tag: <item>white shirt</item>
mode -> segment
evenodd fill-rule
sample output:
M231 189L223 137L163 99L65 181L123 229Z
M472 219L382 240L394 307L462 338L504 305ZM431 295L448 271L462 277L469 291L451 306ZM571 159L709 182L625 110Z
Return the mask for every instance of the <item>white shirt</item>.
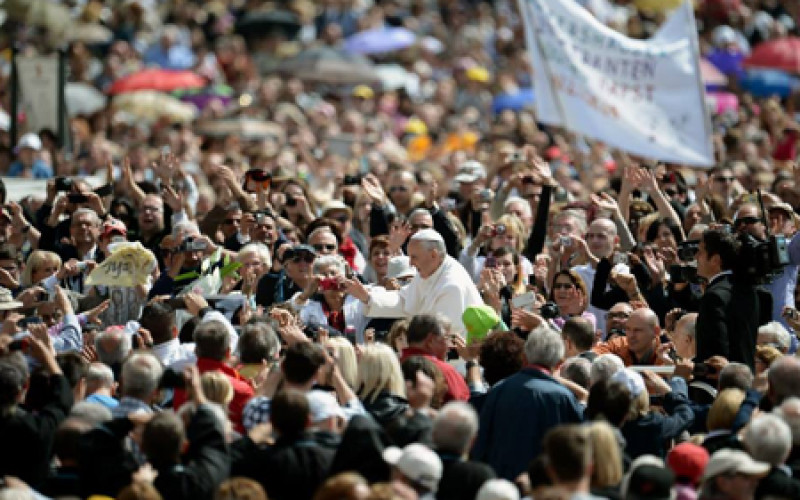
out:
M576 272L584 282L587 292L587 311L591 313L595 316L596 324L596 328L605 334L606 328L606 315L607 311L591 305L591 298L596 271L596 268L587 263L585 264L572 267L571 270ZM612 272L625 274L629 274L631 269L626 265L621 263L613 266ZM607 290L610 288L610 284L607 284Z
M370 292L370 300L367 310L367 317L379 317L392 318L411 317L421 313L435 314L440 313L450 320L455 331L465 336L465 329L462 319L463 312L469 306L483 304L483 301L471 277L460 263L448 255L439 267L429 278L423 278L419 275L415 276L409 284L397 291L389 291L375 286Z
M170 340L153 346L152 351L155 356L159 359L164 366L179 371L185 366L192 364L196 362L195 347L194 343L181 344L178 338L174 338Z

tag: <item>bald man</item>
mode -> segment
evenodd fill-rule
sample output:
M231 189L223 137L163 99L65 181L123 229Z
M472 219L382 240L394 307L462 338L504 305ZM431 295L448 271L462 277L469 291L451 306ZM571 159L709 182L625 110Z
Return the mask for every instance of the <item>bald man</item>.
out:
M626 337L616 337L609 341L598 344L592 350L598 354L612 353L620 357L626 366L639 365L659 365L664 363L657 355L657 350L660 344L660 337L661 331L657 315L650 309L644 308L633 311L625 326Z
M599 259L605 258L612 259L615 250L620 240L615 223L610 218L598 217L589 225L584 237L590 252ZM587 288L587 295L591 297L597 266L595 262L591 262L571 268L580 275ZM597 327L600 331L606 331L606 316L607 310L601 309L590 304L587 310L595 315ZM629 273L628 267L622 263L613 267L616 271L625 274Z

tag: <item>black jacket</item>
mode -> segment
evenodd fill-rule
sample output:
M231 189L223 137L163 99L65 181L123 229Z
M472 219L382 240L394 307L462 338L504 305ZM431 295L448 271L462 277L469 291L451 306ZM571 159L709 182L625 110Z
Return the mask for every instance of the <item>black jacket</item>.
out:
M0 476L13 476L19 478L35 489L41 487L48 475L51 455L51 449L56 430L69 412L73 402L72 390L66 378L62 375L50 376L49 385L50 393L46 404L35 415L16 407L10 414L0 416L0 442L4 451L0 454Z
M771 307L763 309L755 286L734 280L732 275L724 275L714 279L707 287L701 301L696 326L696 338L697 346L695 362L702 362L715 355L723 356L731 362L742 362L754 370L754 357L758 327L763 324L764 310L771 315Z
M452 500L471 499L476 497L478 491L485 482L496 477L494 470L489 466L480 462L464 460L457 456L439 453L442 463L443 469L436 496L437 500Z
M263 276L258 282L256 292L256 303L265 307L275 304L287 301L292 298L295 293L303 291L300 287L291 280L283 270L278 273L270 273Z
M188 450L184 457L184 464L173 464L156 466L158 473L154 485L163 498L173 500L212 500L219 486L230 474L230 458L223 431L215 415L201 404L195 413L187 429Z
M767 475L761 479L755 493L755 499L768 498L795 499L800 498L800 481L791 477L783 469L776 467L772 467Z
M335 451L327 446L322 446L310 435L304 434L294 438L280 437L272 447L258 447L248 438L243 438L242 442L237 444L238 449L232 469L234 475L241 475L258 481L264 488L270 500L300 500L311 499L318 488L328 476Z

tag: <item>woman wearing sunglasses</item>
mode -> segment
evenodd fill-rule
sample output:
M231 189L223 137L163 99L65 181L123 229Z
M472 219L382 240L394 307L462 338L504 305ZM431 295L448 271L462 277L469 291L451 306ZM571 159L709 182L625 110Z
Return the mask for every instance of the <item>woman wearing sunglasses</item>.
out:
M555 274L551 289L550 300L556 303L559 309L559 316L554 319L553 323L560 328L568 318L575 316L580 316L589 320L596 330L596 319L594 315L586 310L589 300L585 283L577 273L571 270L562 270Z

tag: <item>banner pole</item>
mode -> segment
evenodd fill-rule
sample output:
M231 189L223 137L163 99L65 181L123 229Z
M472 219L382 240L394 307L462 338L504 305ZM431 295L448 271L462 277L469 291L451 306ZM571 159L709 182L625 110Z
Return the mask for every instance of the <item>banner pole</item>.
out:
M715 162L714 152L712 138L712 129L706 99L705 86L702 81L702 77L700 67L700 52L697 34L697 27L691 0L685 0L682 6L688 18L687 20L690 25L690 41L694 57L694 61L696 80L700 94L703 114L703 122L708 151L710 155L712 166Z

